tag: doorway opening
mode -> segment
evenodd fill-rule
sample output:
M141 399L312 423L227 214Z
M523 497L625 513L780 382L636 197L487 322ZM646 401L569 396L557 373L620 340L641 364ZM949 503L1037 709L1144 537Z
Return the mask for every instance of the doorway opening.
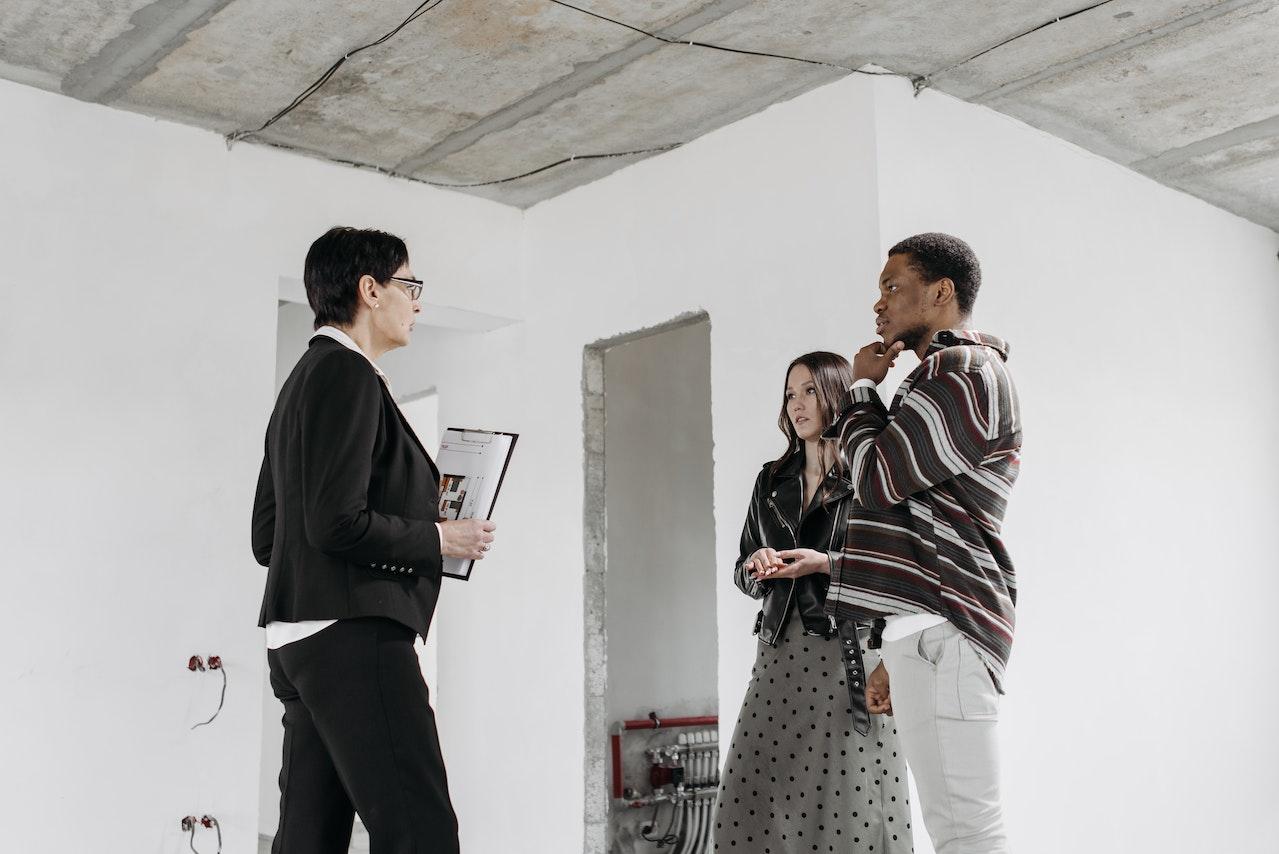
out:
M615 769L609 738L621 721L648 718L650 711L665 719L716 715L718 707L715 543L714 539L709 316L703 312L681 316L660 326L597 342L585 348L583 382L585 450L585 580L586 854L645 854L658 849L640 833L653 810L628 808L614 796ZM628 735L619 766L624 784L642 794L652 792L648 748L675 741L675 730Z

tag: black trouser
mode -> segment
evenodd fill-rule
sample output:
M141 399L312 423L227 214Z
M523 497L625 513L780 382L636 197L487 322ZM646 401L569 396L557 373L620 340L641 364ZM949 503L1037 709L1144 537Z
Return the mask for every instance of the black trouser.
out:
M371 854L457 854L457 821L451 805L432 709L414 646L415 631L387 618L343 619L312 636L268 652L272 689L284 705L284 737L279 826L272 849L273 854L347 854L355 811L370 833Z

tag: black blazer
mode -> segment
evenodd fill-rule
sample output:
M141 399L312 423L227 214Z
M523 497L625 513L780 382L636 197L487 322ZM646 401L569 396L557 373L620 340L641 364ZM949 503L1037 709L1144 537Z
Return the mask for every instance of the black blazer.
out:
M259 623L380 616L393 619L426 636L438 596L442 564L437 526L439 473L367 358L327 336L316 336L283 385L269 423L252 520L252 548L258 563L269 567Z

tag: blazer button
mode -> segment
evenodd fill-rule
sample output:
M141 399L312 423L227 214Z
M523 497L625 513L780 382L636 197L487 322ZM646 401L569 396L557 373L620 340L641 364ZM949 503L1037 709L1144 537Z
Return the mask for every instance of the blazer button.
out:
M388 567L389 566L384 564L380 567L384 570L386 570Z
M411 574L414 572L414 568L410 567L406 569L408 573Z

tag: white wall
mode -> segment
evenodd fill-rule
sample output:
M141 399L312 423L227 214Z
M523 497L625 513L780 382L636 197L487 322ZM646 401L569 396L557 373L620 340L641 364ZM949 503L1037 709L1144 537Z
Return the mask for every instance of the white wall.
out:
M255 625L263 578L248 549L249 511L272 394L279 275L298 275L309 242L333 223L374 224L406 236L420 278L466 283L478 298L518 280L519 213L494 204L253 147L226 148L218 136L0 82L0 241L2 245L0 333L0 533L6 589L0 608L1 757L0 819L6 851L178 852L187 849L179 817L208 812L221 819L228 852L254 851L257 832L262 637ZM217 705L216 676L190 674L183 665L193 653L223 655L230 678L226 709L210 727L188 729Z
M177 816L209 810L225 821L229 851L248 848L255 822L261 637L253 627L262 575L247 553L247 514L271 392L277 276L296 275L309 240L334 221L379 225L407 236L420 277L456 284L462 305L527 319L479 337L429 329L410 368L440 390L440 422L511 429L523 435L497 514L498 546L469 582L446 584L439 613L441 734L467 852L580 851L583 807L582 346L702 308L710 314L721 731L730 732L750 672L753 607L728 576L753 475L781 446L774 425L785 363L810 348L850 352L870 338L869 307L885 248L915 230L948 229L972 241L986 267L977 323L1009 338L1025 411L1027 454L1006 529L1021 573L1020 623L1003 723L1010 827L1019 852L1269 851L1264 816L1279 793L1274 670L1264 638L1279 583L1266 535L1278 513L1274 435L1279 409L1266 335L1279 314L1275 235L997 115L930 93L914 100L900 82L851 79L827 86L519 214L498 206L250 147L229 152L211 135L0 83L0 115L20 118L0 140L5 311L0 312L4 564L10 584L0 624L6 697L0 743L7 767L0 809L21 850L70 850L89 831L105 851L178 851ZM206 700L182 665L191 652L224 654L232 677L227 711L210 729L186 731Z

